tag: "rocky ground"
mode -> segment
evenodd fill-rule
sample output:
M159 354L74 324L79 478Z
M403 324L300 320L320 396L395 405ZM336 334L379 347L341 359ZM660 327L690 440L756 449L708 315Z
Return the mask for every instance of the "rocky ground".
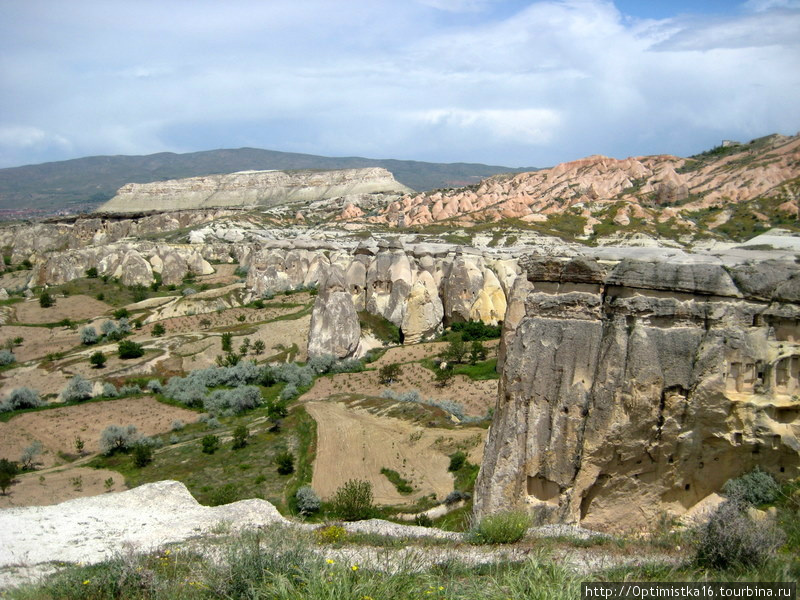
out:
M261 528L269 535L286 536L285 530L275 529L274 524L306 530L317 526L286 521L271 504L263 500L246 500L218 507L199 506L183 485L173 480L141 486L129 491L73 500L52 506L8 509L0 512L0 528L4 533L4 542L0 547L0 589L34 581L69 563L93 564L120 554L184 548L203 549L204 543L239 530ZM391 570L391 565L415 563L421 567L450 560L471 564L501 561L523 560L532 552L530 543L502 549L463 545L463 535L415 526L405 526L378 520L345 524L347 531L392 536L406 540L406 546L389 550L368 545L350 545L340 548L319 548L328 558L379 569ZM652 560L675 561L675 556L655 553L629 555L602 548L564 548L555 549L553 559L584 573L621 564L642 564ZM530 539L545 537L584 538L592 533L578 528L553 526L529 531ZM453 545L414 546L415 537L451 540Z

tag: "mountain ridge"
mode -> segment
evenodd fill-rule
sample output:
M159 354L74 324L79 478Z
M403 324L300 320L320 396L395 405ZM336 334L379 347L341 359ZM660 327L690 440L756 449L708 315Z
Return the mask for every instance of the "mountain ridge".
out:
M146 155L102 155L0 169L0 210L12 210L21 207L49 211L68 209L74 211L89 210L113 197L118 189L127 183L143 183L252 170L331 170L353 168L383 167L390 171L399 182L417 191L473 184L494 174L534 171L535 167L514 168L476 163L432 163L420 161L355 157L331 157L245 147L236 149L222 149L185 153L164 152Z

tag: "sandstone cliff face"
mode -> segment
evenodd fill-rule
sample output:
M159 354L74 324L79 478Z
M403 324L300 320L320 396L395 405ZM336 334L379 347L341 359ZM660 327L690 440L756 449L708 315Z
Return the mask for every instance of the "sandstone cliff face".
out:
M312 313L309 336L308 353L310 357L328 355L343 358L353 356L358 348L361 333L358 315L346 285L344 273L340 267L332 266L320 286L320 291L315 301Z
M367 168L332 171L303 171L293 172L271 171L250 171L142 184L127 184L118 190L117 195L96 210L100 213L126 213L148 211L165 212L179 210L218 207L242 207L271 206L296 201L310 202L353 195L387 192L406 193L412 191L396 181L390 172L381 168Z
M758 465L783 479L800 473L800 304L800 269L792 262L723 267L719 262L649 262L626 259L613 266L585 258L569 260L529 257L520 261L528 275L513 287L500 353L505 362L496 410L476 488L475 510L479 516L516 505L547 521L579 522L592 527L621 530L651 525L662 511L679 516L734 477Z

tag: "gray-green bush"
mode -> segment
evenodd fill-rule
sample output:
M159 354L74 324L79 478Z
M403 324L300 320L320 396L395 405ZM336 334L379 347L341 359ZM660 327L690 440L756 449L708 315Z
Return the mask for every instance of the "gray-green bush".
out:
M774 502L777 498L780 491L780 487L772 475L764 471L757 466L751 471L739 477L727 481L723 487L723 491L728 498L735 500L741 500L753 506Z
M142 438L134 425L123 426L115 425L110 425L101 432L100 447L102 453L108 455L121 451L129 451L138 441L139 443Z
M750 518L746 511L748 503L739 498L725 501L712 515L708 522L698 531L695 542L695 559L698 565L709 568L722 569L741 567L756 567L765 564L783 542L783 535L769 519L757 522Z
M313 514L319 511L321 506L321 502L319 497L313 489L309 486L302 486L297 491L295 495L295 500L297 509L300 514L306 516Z
M96 330L93 326L84 326L80 331L80 335L81 343L85 345L92 345L98 342L99 336Z
M92 397L92 383L76 373L69 382L66 387L62 390L61 395L64 401L80 401L88 399Z
M0 366L6 366L12 364L16 362L16 358L14 354L8 350L0 350Z
M0 412L30 408L35 408L41 406L45 403L41 398L37 391L27 387L14 388L3 401L0 405Z

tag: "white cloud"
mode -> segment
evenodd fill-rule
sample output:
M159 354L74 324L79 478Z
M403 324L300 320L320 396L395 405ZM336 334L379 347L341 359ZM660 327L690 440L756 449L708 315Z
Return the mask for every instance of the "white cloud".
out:
M762 12L777 8L796 9L800 8L800 0L747 0L743 5L746 10L750 10L756 12Z
M452 109L433 109L415 116L422 122L435 127L469 130L468 135L477 137L485 143L510 142L525 144L540 145L551 142L561 121L559 114L552 109L488 109L474 110Z
M67 141L73 154L140 153L248 145L313 153L475 161L515 165L544 165L595 153L626 155L654 152L696 152L726 137L743 139L777 131L790 134L800 129L800 11L795 0L750 0L747 11L723 17L682 16L674 19L626 20L609 0L530 1L432 0L404 3L388 0L273 0L268 3L244 0L231 6L208 1L110 4L91 0L70 5L56 0L11 4L0 27L0 114L10 129L0 135L4 165L66 157Z

